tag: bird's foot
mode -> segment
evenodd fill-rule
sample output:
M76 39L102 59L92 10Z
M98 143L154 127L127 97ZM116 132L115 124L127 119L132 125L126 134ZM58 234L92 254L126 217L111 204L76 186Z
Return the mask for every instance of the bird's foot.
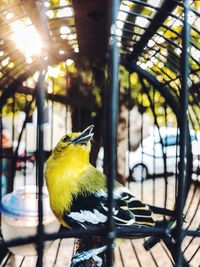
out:
M107 248L107 246L102 246L102 247L91 249L90 250L81 252L74 255L71 262L71 266L69 267L76 267L78 263L91 259L92 259L97 263L97 267L101 267L103 262L101 258L98 255L104 252Z

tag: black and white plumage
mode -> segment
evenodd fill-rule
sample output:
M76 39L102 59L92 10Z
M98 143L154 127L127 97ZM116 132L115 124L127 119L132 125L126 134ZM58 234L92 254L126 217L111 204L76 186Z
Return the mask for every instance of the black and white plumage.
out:
M72 205L69 213L63 213L63 219L71 228L79 230L82 229L88 230L89 229L99 229L104 226L107 220L108 213L107 200L107 195L104 191L100 191L97 193L91 193L86 196L81 195L73 199ZM127 188L120 186L114 190L114 199L113 216L116 227L125 227L131 229L138 229L138 233L131 234L131 232L123 238L138 238L143 237L146 235L140 232L138 228L145 227L151 227L155 224L152 217L152 213L147 205L144 204L135 198ZM91 258L96 262L98 267L102 267L102 259L98 255L106 250L108 246L104 246L97 248L92 249L78 253L72 258L71 267L77 266L80 262L85 261Z
M70 209L70 213L63 213L63 219L71 228L76 229L90 229L102 227L104 226L107 220L108 209L107 204L107 193L104 191L100 191L97 193L90 193L86 195L79 195L73 198L72 205ZM114 189L114 199L113 216L116 227L133 227L137 228L144 227L150 227L154 226L154 222L152 217L152 213L148 206L144 204L133 196L131 192L126 188L121 186Z

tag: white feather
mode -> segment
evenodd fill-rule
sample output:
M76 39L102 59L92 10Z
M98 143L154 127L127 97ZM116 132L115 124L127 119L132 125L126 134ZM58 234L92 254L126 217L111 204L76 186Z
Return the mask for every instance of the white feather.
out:
M108 217L98 211L95 208L93 212L86 210L82 210L79 212L71 212L68 216L76 221L81 222L81 223L88 222L94 224L102 223L106 222L107 218Z
M71 212L68 216L70 217L76 221L81 222L81 223L85 222L85 220L83 214L82 214L78 212Z
M106 216L98 211L98 209L97 211L95 208L94 213L99 219L100 220L98 221L103 223L107 221L107 216Z

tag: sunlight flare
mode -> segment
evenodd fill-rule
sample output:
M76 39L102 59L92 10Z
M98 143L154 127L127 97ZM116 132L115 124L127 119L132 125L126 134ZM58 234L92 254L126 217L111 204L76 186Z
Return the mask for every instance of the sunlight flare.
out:
M42 46L42 41L34 26L33 25L27 26L20 21L19 20L11 23L11 26L13 33L11 37L12 40L16 45L26 56L27 57L31 57L40 53Z

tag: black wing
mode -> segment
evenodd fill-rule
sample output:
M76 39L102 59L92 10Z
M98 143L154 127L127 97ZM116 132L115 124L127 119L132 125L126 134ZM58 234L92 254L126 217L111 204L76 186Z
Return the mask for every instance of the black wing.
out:
M105 201L101 197L91 193L86 196L81 195L77 195L79 196L73 198L72 207L71 205L70 213L64 213L63 216L64 221L73 229L88 229L96 227L103 226L105 223L107 219L106 213L101 204Z
M84 229L99 228L104 226L107 220L108 207L107 204L107 195L104 191L99 193L89 193L86 195L79 195L73 198L73 202L69 213L65 212L62 217L65 222L73 229ZM130 227L153 226L154 224L152 217L152 214L148 207L139 201L129 192L123 186L114 190L114 195L115 203L113 209L113 216L115 223L117 227L123 227L121 226Z
M129 211L133 213L135 217L135 223L133 224L137 224L141 226L151 227L155 226L155 223L153 219L153 214L148 205L145 204L140 201L134 196L132 194L128 189L124 188L125 189L121 190L121 199L126 202L126 203L128 207Z

